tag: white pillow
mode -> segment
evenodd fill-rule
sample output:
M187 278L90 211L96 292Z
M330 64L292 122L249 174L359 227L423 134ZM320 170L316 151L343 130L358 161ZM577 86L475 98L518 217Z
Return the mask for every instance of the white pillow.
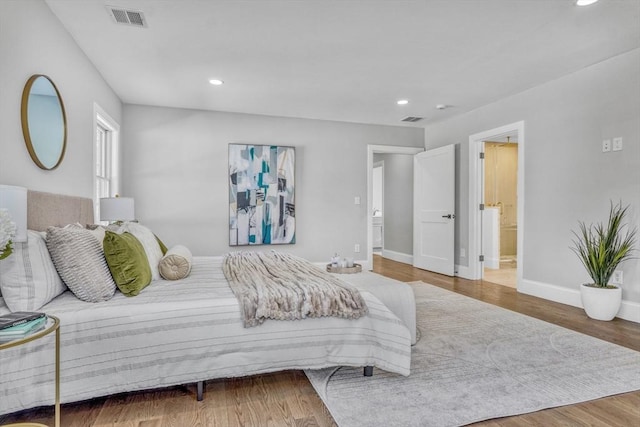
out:
M165 255L161 260L159 264L159 272L162 277L167 280L178 280L187 277L190 273L192 261L192 254L187 247L180 245L176 245L167 251Z
M118 228L117 233L129 232L142 244L148 259L152 275L152 280L158 280L160 276L158 267L159 263L163 256L162 251L156 237L150 229L138 223L130 222L125 222Z
M6 304L11 311L36 311L67 289L60 277L52 261L46 245L45 233L28 230L28 240L24 243L13 243L13 253L7 258L0 261L0 288Z

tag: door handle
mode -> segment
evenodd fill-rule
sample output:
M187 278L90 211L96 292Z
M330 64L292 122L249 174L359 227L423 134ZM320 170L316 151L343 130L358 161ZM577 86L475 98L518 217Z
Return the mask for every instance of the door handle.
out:
M449 214L445 215L442 215L442 218L453 219L455 218L455 215Z

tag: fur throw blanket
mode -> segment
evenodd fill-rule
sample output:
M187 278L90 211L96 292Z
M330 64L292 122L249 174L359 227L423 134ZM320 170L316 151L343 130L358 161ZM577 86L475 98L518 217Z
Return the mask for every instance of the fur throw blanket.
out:
M367 314L368 309L364 300L355 287L326 272L305 260L291 255L273 251L269 252L232 252L224 256L223 271L240 305L244 326L249 327L259 325L267 319L290 320L327 316L355 319Z

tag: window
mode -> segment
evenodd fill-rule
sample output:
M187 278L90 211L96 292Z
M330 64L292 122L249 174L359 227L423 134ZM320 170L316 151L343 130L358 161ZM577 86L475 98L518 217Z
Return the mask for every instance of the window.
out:
M95 221L98 222L100 217L100 198L115 196L119 190L119 162L118 149L119 125L110 117L96 104L94 104L95 120L94 124L95 134L94 157L95 161L94 168L94 213Z

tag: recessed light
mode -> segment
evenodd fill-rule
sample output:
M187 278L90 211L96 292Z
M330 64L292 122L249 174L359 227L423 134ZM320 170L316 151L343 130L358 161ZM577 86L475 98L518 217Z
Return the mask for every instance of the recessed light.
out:
M210 78L209 83L216 86L222 85L224 82L222 80L216 79L211 79Z
M599 0L576 0L576 5L579 6L587 6L592 4L598 1Z
M405 105L409 103L409 101L405 99L401 99L403 100L398 100L397 103L399 105Z

